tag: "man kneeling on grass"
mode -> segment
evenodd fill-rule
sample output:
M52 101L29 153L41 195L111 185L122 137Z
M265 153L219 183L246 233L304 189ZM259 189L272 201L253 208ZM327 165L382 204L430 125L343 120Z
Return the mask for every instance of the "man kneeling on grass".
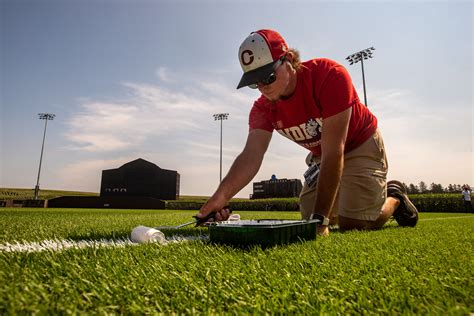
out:
M203 217L211 212L217 212L216 220L226 220L229 216L229 210L225 208L231 198L253 179L260 167L274 130L311 151L306 160L309 168L305 175L305 184L300 196L300 210L303 219L319 219L322 224L318 226L318 234L329 235L328 225L338 223L340 230L381 228L392 215L400 226L416 226L418 219L418 212L408 198L404 185L398 181L386 181L388 165L382 137L377 127L377 119L359 99L347 70L341 65L329 59L319 58L301 62L297 50L289 48L280 34L272 30L260 30L250 34L239 48L239 59L244 73L237 88L246 87L259 90L262 95L254 102L249 119L249 132L245 147L213 195L200 210L198 216Z

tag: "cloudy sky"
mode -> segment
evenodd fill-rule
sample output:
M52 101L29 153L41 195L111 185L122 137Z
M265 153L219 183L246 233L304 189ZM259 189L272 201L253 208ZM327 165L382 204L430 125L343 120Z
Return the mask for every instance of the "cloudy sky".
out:
M1 12L0 187L33 188L36 183L44 125L36 114L43 112L56 114L56 118L48 123L40 182L41 188L99 192L102 169L116 168L136 158L143 158L165 169L177 170L181 175L181 195L211 195L219 182L219 148L220 124L212 119L213 113L229 113L229 119L223 123L223 169L225 173L244 146L248 129L248 114L257 92L250 89L235 89L241 74L237 53L240 43L252 31L262 28L274 28L284 36L290 47L298 48L303 59L322 57L334 59L347 67L362 99L363 90L360 64L349 66L344 57L370 46L375 46L374 58L365 63L368 106L377 117L389 157L390 177L409 183L474 184L473 165L473 1L230 1L60 0L1 0ZM269 179L273 173L279 178L303 178L305 150L275 133L256 181ZM252 190L250 184L237 195L246 198Z

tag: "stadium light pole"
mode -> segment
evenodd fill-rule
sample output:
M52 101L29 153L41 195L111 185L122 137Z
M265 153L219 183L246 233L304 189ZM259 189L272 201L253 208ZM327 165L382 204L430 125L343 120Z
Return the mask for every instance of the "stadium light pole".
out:
M222 180L222 121L228 119L229 113L219 113L213 115L215 121L220 120L220 183Z
M368 106L367 102L366 91L365 81L364 66L363 60L370 58L372 58L372 51L376 49L374 47L370 47L370 48L365 49L350 55L345 59L348 60L350 64L351 65L360 61L361 62L362 72L363 81L364 99L365 105Z
M39 113L38 115L40 120L45 120L45 124L43 138L42 144L41 151L39 166L37 181L35 188L35 195L34 199L38 201L39 193L39 183L41 167L42 163L42 159L44 147L47 124L48 120L53 120L55 116L55 114L49 113Z

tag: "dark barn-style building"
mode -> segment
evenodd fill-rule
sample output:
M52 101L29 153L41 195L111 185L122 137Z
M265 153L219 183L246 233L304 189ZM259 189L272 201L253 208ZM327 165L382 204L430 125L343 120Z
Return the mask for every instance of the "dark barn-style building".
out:
M253 183L253 193L250 198L253 199L278 198L298 197L303 187L301 181L298 179L278 179L274 179L261 181Z
M163 169L152 163L140 158L125 164L117 169L102 170L102 175L100 197L119 196L133 196L150 197L165 200L176 200L179 196L180 174L176 171Z
M139 158L124 165L116 169L102 170L101 191L99 197L65 196L49 200L48 207L80 208L110 208L133 209L165 209L165 200L175 200L179 198L180 174L176 171L163 169L154 164L143 159Z

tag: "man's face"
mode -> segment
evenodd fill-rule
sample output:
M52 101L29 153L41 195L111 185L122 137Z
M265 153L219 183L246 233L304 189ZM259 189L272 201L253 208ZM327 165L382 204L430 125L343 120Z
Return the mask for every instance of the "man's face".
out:
M290 80L290 74L288 64L285 62L278 66L275 71L276 79L273 83L267 85L261 84L263 83L258 83L258 89L265 97L271 101L278 101L282 96L292 94L287 92Z

